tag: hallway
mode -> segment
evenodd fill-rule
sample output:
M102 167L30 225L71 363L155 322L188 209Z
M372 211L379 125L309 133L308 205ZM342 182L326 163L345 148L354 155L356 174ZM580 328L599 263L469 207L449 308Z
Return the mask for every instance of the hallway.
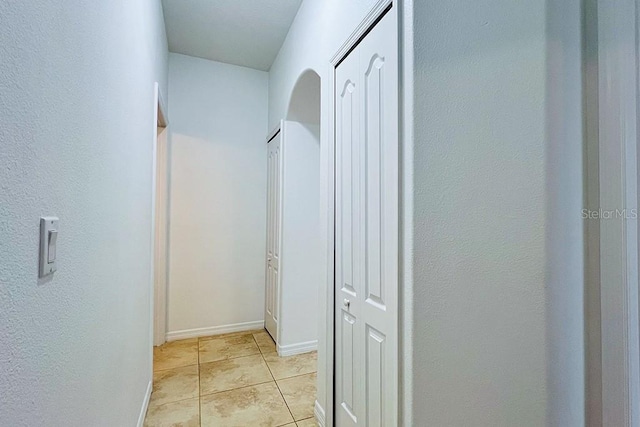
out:
M182 427L209 426L223 427L268 426L308 427L317 425L313 419L313 409L316 393L316 352L287 357L278 357L274 343L266 331L258 330L176 341L154 348L154 369L153 390L145 423L149 427L178 426Z
M0 427L640 427L640 0L437 1L429 0L180 0L90 1L0 0Z

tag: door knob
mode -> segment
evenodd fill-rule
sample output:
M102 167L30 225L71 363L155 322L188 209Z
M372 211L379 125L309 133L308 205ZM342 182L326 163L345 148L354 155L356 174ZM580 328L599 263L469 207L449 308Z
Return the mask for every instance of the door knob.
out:
M343 304L348 310L350 307L350 300L346 299L343 300Z

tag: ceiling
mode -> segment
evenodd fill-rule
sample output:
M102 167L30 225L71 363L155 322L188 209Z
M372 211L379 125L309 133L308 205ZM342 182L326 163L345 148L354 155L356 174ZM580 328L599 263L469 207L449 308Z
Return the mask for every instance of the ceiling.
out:
M169 48L172 52L268 71L277 55L300 5L303 0L162 0L164 12Z

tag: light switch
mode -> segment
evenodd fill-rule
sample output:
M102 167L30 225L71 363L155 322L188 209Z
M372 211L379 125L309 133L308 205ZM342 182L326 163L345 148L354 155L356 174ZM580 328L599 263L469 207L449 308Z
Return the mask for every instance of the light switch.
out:
M58 226L59 219L55 217L42 217L40 220L40 260L39 277L44 277L53 273L57 270L57 248Z
M58 231L56 230L49 230L48 235L48 263L53 263L56 259L56 246Z

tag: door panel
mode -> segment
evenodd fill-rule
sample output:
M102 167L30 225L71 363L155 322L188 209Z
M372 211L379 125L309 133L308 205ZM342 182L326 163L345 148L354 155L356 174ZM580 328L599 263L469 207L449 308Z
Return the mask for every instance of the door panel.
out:
M394 13L388 13L360 44L360 72L365 82L362 100L363 106L362 125L367 153L367 171L365 176L367 192L366 218L368 242L366 246L368 264L367 269L371 272L366 281L368 293L363 302L362 318L366 328L366 356L363 365L367 371L366 376L367 426L375 425L378 415L382 426L397 426L398 366L397 356L398 352L398 237L399 233L398 216L399 205L398 110L398 81L397 26ZM376 413L376 407L382 408L380 413Z
M398 72L396 15L393 9L386 14L336 69L335 135L336 139L336 223L335 378L336 426L397 426L397 383L398 379L397 342L398 329L397 314L398 272Z
M359 217L361 208L359 198L359 146L360 142L359 111L359 85L357 81L358 58L355 54L346 58L336 71L336 87L338 91L336 101L336 279L336 302L340 301L335 310L336 338L335 342L336 362L335 366L336 376L335 398L336 406L336 425L345 426L357 426L362 409L361 376L363 372L359 368L362 348L359 342L361 323L359 319L359 307L356 300L360 294L361 284L359 274Z
M341 325L342 333L342 350L343 358L341 384L342 407L353 421L357 421L354 408L356 381L355 382L354 351L356 334L354 330L356 319L348 313L343 312Z

